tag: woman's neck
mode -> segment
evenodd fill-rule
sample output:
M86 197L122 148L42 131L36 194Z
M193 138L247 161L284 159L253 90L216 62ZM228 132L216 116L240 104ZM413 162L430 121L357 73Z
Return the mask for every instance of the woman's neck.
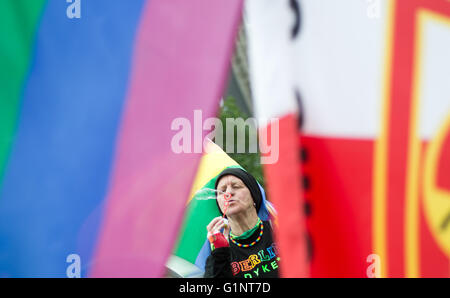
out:
M251 229L256 225L258 221L258 217L256 213L256 209L245 214L239 214L232 216L228 217L231 230L234 235L239 236L241 235L245 232Z

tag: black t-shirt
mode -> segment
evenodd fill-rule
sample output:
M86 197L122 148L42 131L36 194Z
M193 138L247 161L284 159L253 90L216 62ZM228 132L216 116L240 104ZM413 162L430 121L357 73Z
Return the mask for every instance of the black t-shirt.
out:
M278 269L279 259L277 250L273 240L271 223L264 221L263 223L264 227L261 239L254 245L246 248L238 246L231 241L229 241L230 246L215 249L207 259L205 267L205 277L223 277L227 278L231 277L254 278L266 278L279 277ZM236 241L241 244L250 244L259 237L261 229L259 227L248 239Z

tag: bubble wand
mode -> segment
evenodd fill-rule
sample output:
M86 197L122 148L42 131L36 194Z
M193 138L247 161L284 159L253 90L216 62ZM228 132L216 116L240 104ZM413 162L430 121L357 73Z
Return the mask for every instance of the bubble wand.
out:
M225 193L224 196L224 201L225 199L224 206L224 210L222 218L223 218L224 226L227 227L228 225L228 220L225 218L228 207L230 202L229 202L231 198L231 194L229 193Z

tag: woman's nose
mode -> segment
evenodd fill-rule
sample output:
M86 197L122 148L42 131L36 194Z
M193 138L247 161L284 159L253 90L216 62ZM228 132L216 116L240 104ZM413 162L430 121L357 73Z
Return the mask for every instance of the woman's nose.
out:
M230 186L228 186L226 190L226 193L230 194L232 197L234 195L234 191L232 187Z

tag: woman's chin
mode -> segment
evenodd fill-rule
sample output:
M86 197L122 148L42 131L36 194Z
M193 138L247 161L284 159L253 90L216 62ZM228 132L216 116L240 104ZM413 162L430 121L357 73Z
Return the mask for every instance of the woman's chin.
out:
M243 210L237 206L234 208L229 208L226 213L227 217L238 215L241 213L243 213Z

